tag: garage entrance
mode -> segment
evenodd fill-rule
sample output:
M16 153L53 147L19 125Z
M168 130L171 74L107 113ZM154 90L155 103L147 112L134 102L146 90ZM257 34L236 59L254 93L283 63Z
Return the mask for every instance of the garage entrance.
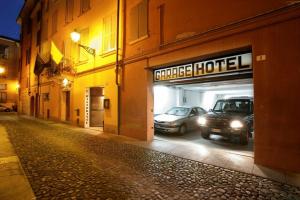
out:
M251 53L242 53L233 55L204 60L186 64L159 69L154 71L154 115L155 139L179 143L183 143L203 146L210 148L247 156L253 157L254 136L253 121L254 112L253 107L253 86L251 58Z

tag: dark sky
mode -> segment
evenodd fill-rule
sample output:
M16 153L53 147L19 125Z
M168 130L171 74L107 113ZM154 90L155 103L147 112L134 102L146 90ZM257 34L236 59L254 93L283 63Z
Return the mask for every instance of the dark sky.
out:
M16 22L16 19L23 4L24 0L0 0L0 35L9 37L17 39L19 39L19 31L20 27L19 26Z

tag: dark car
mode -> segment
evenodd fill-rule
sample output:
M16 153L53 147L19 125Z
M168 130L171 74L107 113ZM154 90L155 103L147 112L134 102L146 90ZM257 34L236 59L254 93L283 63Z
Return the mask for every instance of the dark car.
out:
M199 128L198 121L199 116L203 115L203 114L207 113L203 108L199 107L191 107L177 106L179 107L174 107L167 111L166 113L158 115L154 117L154 123L155 131L169 133L176 133L183 134L190 130L198 129Z
M12 110L12 109L2 105L0 105L0 112L11 112Z
M212 110L200 118L198 122L201 128L202 137L208 139L210 134L214 134L224 136L230 138L238 137L241 144L248 144L249 137L252 137L253 125L253 97L234 97L236 98L224 99L218 100Z

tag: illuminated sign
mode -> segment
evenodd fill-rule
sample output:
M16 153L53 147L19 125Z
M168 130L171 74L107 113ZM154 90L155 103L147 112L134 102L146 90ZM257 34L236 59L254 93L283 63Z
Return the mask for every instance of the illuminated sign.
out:
M185 79L201 77L202 76L224 73L251 70L252 68L252 53L245 53L231 56L208 60L200 61L192 63L175 66L154 70L154 82L172 80L185 78Z
M85 123L84 127L87 128L88 128L90 124L90 119L89 121L90 116L89 112L90 108L90 88L86 88L85 91Z

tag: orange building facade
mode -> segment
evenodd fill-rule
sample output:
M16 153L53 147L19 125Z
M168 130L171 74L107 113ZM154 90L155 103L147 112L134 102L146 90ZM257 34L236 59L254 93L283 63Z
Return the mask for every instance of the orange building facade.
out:
M19 41L18 41L14 39L2 36L0 36L0 105L2 105L10 109L11 110L16 110L18 102L19 97L18 96L19 82L18 78L19 60L19 54L20 46Z
M87 12L81 13L84 1L74 1L74 17L68 24L64 21L70 17L66 13L67 1L49 1L49 11L42 11L40 27L48 23L47 28L40 28L49 31L47 37L41 30L41 44L37 47L32 39L40 31L33 30L40 26L32 25L32 31L27 32L26 28L28 19L35 19L39 3L27 0L20 15L22 30L22 80L21 84L22 106L22 113L34 115L38 117L70 122L82 126L91 127L90 117L103 115L102 119L105 131L139 139L151 141L154 135L154 122L153 117L154 101L153 86L161 83L155 80L154 71L172 66L178 66L218 58L222 58L246 52L251 55L252 70L250 74L225 76L219 77L186 79L169 81L162 83L171 85L197 83L247 77L253 79L254 101L254 122L255 136L254 157L255 163L278 169L296 172L300 172L300 130L299 125L300 113L298 107L298 93L300 85L300 70L299 66L300 40L300 4L292 1L288 2L282 0L258 1L233 1L216 4L212 2L193 0L186 1L176 0L145 0L103 1L91 0ZM47 67L42 71L39 81L34 73L36 62L36 55L46 58L45 63L56 55L51 50L51 41L62 54L64 66L73 69L63 71L50 77L46 75ZM81 44L95 49L96 57L85 53L88 57L84 61L84 50L69 40L69 34L75 30L79 31L83 38ZM95 95L103 104L103 114L97 113L97 108L92 111L93 104L91 100ZM50 28L57 19L58 30L52 34ZM31 53L30 62L25 65L28 48ZM39 6L45 10L46 0ZM59 9L57 18L52 16ZM67 79L66 85L62 82Z
M118 129L117 103L118 95L116 82L117 78L115 74L116 48L116 21L117 3L110 1L104 1L100 4L95 0L77 0L59 1L47 0L39 1L29 0L25 2L17 21L22 25L22 47L21 100L21 113L41 118L64 122L88 128L104 129L104 131L112 133L117 133ZM75 32L81 35L79 41L73 41L70 34Z

